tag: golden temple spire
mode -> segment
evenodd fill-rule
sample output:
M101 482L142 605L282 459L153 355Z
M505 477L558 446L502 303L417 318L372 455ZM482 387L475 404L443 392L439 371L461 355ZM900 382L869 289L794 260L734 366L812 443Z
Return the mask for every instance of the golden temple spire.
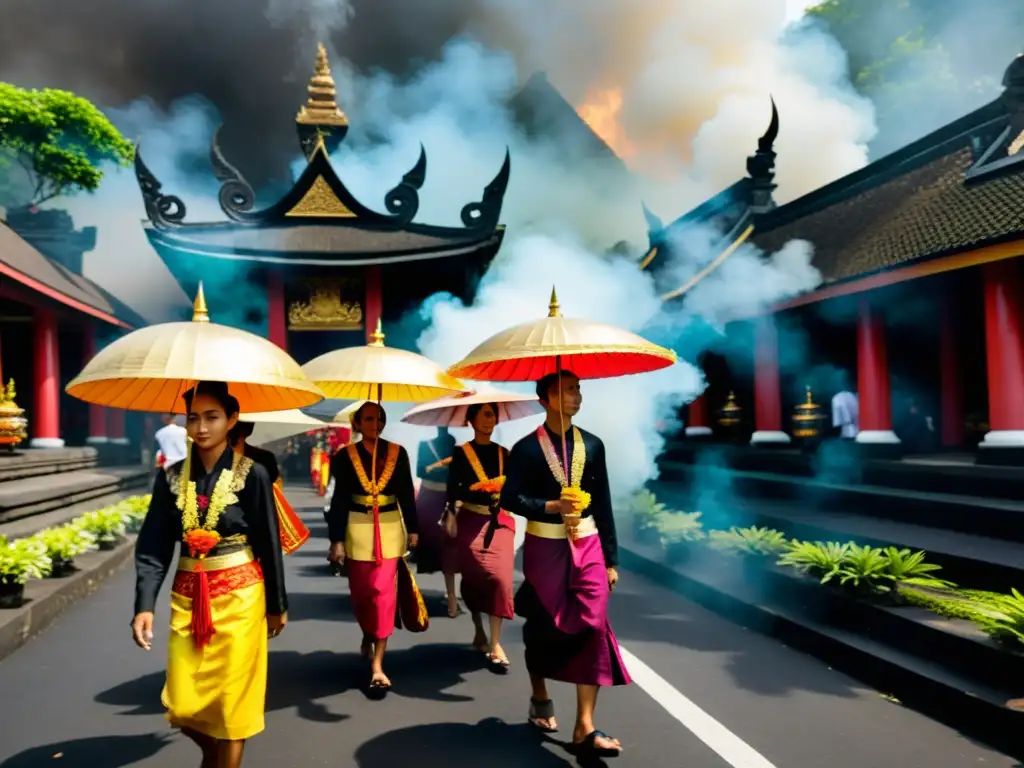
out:
M336 93L335 82L332 76L325 46L321 42L318 47L314 74L311 78L307 89L309 94L306 104L301 107L296 117L296 123L307 125L348 126L347 116L341 111L336 102Z
M202 282L200 280L197 293L194 301L192 322L210 322L209 315L204 293Z
M369 346L378 347L383 347L385 336L382 330L382 325L381 318L378 317L375 331L371 334Z
M549 318L558 317L560 316L560 307L557 296L555 286L553 286L552 289L549 306Z

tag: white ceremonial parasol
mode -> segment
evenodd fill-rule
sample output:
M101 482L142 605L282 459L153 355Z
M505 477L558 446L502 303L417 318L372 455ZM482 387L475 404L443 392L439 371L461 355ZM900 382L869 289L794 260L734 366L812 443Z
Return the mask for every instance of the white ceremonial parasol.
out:
M258 446L304 433L312 429L323 429L332 425L308 415L297 409L286 410L286 411L251 413L244 413L239 417L241 422L253 423L255 427L253 433L247 440L249 444Z
M406 423L428 427L441 427L454 428L467 426L467 412L470 406L480 404L493 404L497 406L499 424L541 414L544 410L535 394L523 394L500 389L483 382L474 383L474 390L468 394L438 399L417 406L409 410L401 420Z

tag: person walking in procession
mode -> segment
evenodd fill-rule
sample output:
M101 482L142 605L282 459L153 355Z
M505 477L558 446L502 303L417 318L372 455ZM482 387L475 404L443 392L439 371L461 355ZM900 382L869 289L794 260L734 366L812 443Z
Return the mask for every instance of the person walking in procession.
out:
M598 437L571 424L583 403L579 378L569 371L545 376L537 382L537 395L547 414L543 425L516 443L509 457L500 507L528 519L523 551L524 582L515 597L515 612L526 620L523 629L526 664L532 687L529 722L546 733L559 730L546 681L555 680L577 685L577 714L572 739L573 750L582 758L614 757L621 753L621 742L595 728L594 713L600 687L630 684L607 614L608 599L617 582L617 545L604 445ZM562 444L568 453L563 462Z
M378 696L386 694L392 684L382 667L388 639L393 634L398 606L399 560L418 543L416 501L409 456L404 447L381 438L380 434L386 424L386 413L378 403L366 402L353 415L352 426L363 438L335 455L331 469L335 487L327 517L331 545L328 558L331 562L345 565L355 615L363 634L361 652L371 665L370 691Z
M135 643L147 651L152 647L155 603L180 541L181 553L171 592L171 610L166 683L162 695L167 719L200 747L203 755L201 768L239 768L246 740L263 731L267 679L268 637L276 637L286 625L288 607L279 530L271 481L265 468L233 450L228 436L238 419L239 405L223 382L201 382L184 396L188 413L187 432L194 442L194 454L157 475L150 506L136 543L136 598L132 632Z
M515 520L500 508L500 496L508 455L507 449L491 440L499 419L498 405L491 403L469 405L466 411L467 421L474 431L474 437L454 451L448 474L445 534L454 543L462 580L461 589L464 601L471 613L475 631L473 647L486 654L492 669L500 674L508 671L509 661L500 643L503 620L514 618L513 583L515 548ZM485 614L488 618L489 639L482 620Z

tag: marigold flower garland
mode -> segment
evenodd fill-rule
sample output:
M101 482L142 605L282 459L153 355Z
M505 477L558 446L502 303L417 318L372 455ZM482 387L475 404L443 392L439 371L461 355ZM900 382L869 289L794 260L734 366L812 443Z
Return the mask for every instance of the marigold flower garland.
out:
M498 456L498 476L492 478L488 477L471 442L466 442L462 447L468 461L479 481L469 486L469 490L491 494L493 501L498 502L500 498L500 494L506 478L504 474L503 463L504 452L499 445Z
M572 426L572 459L570 463L570 475L567 479L564 469L554 446L543 424L537 431L537 436L546 460L553 475L562 487L561 498L571 500L578 515L590 506L592 496L581 488L582 478L586 460L586 447L578 427Z

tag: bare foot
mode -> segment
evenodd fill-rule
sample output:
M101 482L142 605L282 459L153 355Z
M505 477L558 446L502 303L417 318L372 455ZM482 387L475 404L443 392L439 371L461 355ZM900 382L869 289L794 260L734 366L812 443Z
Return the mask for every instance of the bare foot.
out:
M621 752L622 748L620 740L608 736L598 731L589 730L577 724L573 734L573 744L577 746L584 742L592 732L596 734L593 739L593 748L600 751L609 751Z
M391 680L384 674L383 670L375 670L372 672L370 684L371 689L381 689L386 690L391 688Z
M477 632L474 636L472 643L472 647L476 650L482 653L487 653L489 649L489 642L486 636L481 632Z

